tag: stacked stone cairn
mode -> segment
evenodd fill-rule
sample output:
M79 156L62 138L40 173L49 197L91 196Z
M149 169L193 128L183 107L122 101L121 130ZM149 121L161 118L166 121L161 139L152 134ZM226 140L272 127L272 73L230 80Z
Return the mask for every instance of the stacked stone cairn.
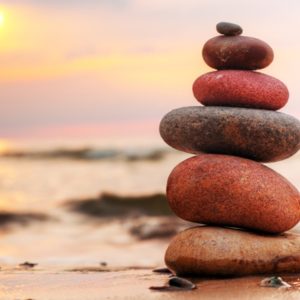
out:
M208 65L217 70L205 74L196 79L193 86L194 97L204 106L183 107L170 112L161 120L160 133L165 142L176 149L196 155L182 162L171 172L167 184L167 199L172 210L182 219L201 224L183 231L173 238L165 254L166 265L177 275L216 276L237 276L259 274L271 274L300 272L300 235L294 232L287 232L300 221L300 195L296 188L286 179L262 163L279 161L294 155L300 149L300 122L292 116L275 111L287 104L289 94L285 85L274 77L255 71L266 67L273 61L273 51L269 45L258 39L241 35L242 29L239 25L222 22L217 25L217 31L221 34L205 42L203 50L203 58Z

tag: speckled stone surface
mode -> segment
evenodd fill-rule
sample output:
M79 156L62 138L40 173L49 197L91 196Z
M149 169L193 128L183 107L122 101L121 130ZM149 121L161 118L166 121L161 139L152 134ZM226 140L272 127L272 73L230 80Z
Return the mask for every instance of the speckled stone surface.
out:
M197 78L193 85L193 92L196 99L205 106L219 106L242 107L266 109L273 110L277 110L281 108L287 103L289 95L287 87L279 80L271 76L252 71L228 70L221 70L223 71L218 71L207 73Z
M234 36L242 34L243 30L238 24L236 24L228 22L219 22L216 26L216 30L221 34L228 36Z
M203 48L202 54L205 61L210 67L217 69L245 69L252 70L266 68L273 60L274 54L272 48L268 44L261 40L255 38L244 36L223 36L217 36L207 41Z
M280 175L271 169L259 163L250 160L232 156L208 154L204 154L187 159L176 166L169 176L167 186L167 197L170 207L177 216L185 220L205 224L224 225L251 229L274 233L279 233L290 229L297 224L300 218L300 195L296 188Z
M174 148L178 150L196 154L201 153L214 153L234 155L249 158L257 161L266 162L279 161L291 156L299 150L300 146L300 122L294 117L282 113L259 109L236 108L224 107L209 107L193 106L175 109L165 115L160 124L160 133L165 142Z
M174 237L166 251L165 258L166 265L172 270L179 275L203 276L235 276L263 274L271 274L300 273L300 237L298 234L286 233L279 236L271 236L256 234L238 230L205 226L203 227L196 227L185 230Z

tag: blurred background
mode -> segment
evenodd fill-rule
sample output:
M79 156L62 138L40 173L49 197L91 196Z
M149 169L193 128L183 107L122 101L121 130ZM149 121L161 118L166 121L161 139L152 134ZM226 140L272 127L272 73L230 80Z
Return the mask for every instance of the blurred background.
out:
M262 39L271 45L275 53L274 62L264 72L284 81L290 90L290 99L283 112L300 117L299 53L300 3L295 0L285 2L277 0L226 1L210 0L151 0L3 0L0 5L0 253L0 266L15 266L25 261L32 261L46 267L64 266L68 268L87 266L102 268L151 267L162 263L164 250L171 236L188 225L172 215L166 203L165 188L167 177L174 166L189 155L168 148L160 139L158 129L160 119L170 110L181 106L198 105L192 94L192 83L200 75L211 70L202 61L201 50L205 41L216 35L215 25L222 20L241 24L244 34ZM297 155L287 160L269 165L300 187L299 159Z

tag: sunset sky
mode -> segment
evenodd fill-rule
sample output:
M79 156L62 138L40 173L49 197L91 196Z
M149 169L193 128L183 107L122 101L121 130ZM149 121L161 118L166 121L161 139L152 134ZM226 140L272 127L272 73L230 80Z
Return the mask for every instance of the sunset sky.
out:
M275 53L274 63L263 71L287 83L290 93L289 104L281 111L300 117L300 86L298 73L300 68L300 2L296 0L253 0L249 1L231 0L226 1L210 0L65 0L7 0L0 3L0 91L1 95L0 124L0 138L71 136L84 136L157 134L158 123L162 116L170 110L177 107L197 104L193 97L191 87L196 77L210 70L204 63L201 56L201 49L206 40L216 35L215 26L218 21L229 21L239 23L244 29L244 34L262 39L271 45Z

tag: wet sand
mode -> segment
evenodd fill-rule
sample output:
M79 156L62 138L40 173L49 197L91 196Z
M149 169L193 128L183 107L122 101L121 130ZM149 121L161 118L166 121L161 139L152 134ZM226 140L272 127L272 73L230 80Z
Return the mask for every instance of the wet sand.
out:
M108 299L112 300L119 299L173 299L177 300L186 299L220 299L224 300L231 299L270 299L274 300L279 299L300 299L300 276L283 276L283 279L293 286L289 289L283 289L264 287L260 287L260 281L265 277L248 277L233 279L191 279L197 286L196 290L188 291L171 291L167 292L153 291L149 290L149 286L162 286L167 279L169 275L155 274L150 269L116 271L106 272L88 272L83 269L79 272L58 271L46 272L41 270L33 271L24 271L8 270L0 272L0 300L14 299L35 300L43 299L68 300L83 300Z
M190 226L168 212L164 196L166 179L172 168L179 162L186 158L184 154L171 153L164 160L131 162L121 160L116 163L110 160L87 161L83 160L52 159L36 160L0 159L0 176L2 187L0 193L0 207L3 223L0 229L0 300L85 299L238 299L300 299L300 275L282 278L294 286L290 291L259 287L262 277L254 277L220 280L196 280L197 289L192 291L161 292L148 290L150 286L163 286L169 276L152 273L152 269L163 264L164 253L171 239L182 226ZM299 168L300 155L271 166L299 187ZM147 195L155 195L162 207L148 206L144 202L148 199ZM32 269L24 270L17 266L26 261L39 264ZM106 269L100 266L101 262L107 264ZM121 203L134 200L130 205ZM135 200L137 196L140 200L140 205ZM104 193L113 190L113 194ZM300 231L299 225L295 230Z

